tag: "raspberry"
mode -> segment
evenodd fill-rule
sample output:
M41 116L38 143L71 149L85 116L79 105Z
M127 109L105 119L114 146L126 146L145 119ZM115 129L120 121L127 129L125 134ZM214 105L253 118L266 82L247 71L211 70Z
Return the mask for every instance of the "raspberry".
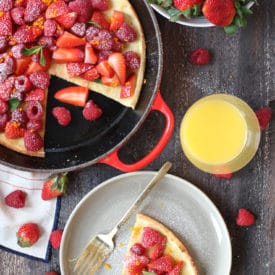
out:
M25 45L23 44L18 44L16 45L11 48L12 54L14 58L19 59L23 57L23 56L22 52L25 47Z
M42 14L42 12L46 10L47 7L45 3L44 4L42 0L27 0L27 3L24 14L24 18L25 22L32 22L39 18Z
M272 116L272 112L271 109L266 107L267 108L263 108L256 111L255 113L258 119L260 127L262 130L267 128L268 125L270 121Z
M183 265L184 263L181 261L178 262L174 265L173 270L168 273L168 275L180 275L182 271Z
M2 36L0 36L0 53L2 53L6 51L8 44L6 37Z
M152 247L161 242L162 241L162 237L160 233L157 231L149 227L144 227L143 230L142 238L141 242L144 247L147 248Z
M27 105L27 115L30 120L35 121L40 120L42 118L43 114L43 108L40 102L38 101L29 101Z
M27 92L31 90L32 86L32 84L28 77L24 75L20 75L22 76L18 76L15 80L15 87L18 92Z
M250 212L246 209L242 208L240 208L237 215L236 220L236 224L240 226L251 226L255 221L255 216Z
M36 100L40 101L43 101L45 98L45 93L43 89L36 88L38 89L35 89L29 92L26 96L25 101L31 101L33 100L38 101Z
M172 271L173 267L172 266L172 259L170 255L165 255L155 260L151 261L148 265L148 267L154 270L162 272L168 272Z
M0 99L3 99L4 101L8 101L10 97L10 95L14 87L14 83L15 79L14 77L10 77L2 84L0 84ZM1 76L1 72L0 70L0 74ZM1 64L0 67L1 69Z
M0 35L3 36L8 36L12 35L12 22L11 17L9 12L3 12L3 14L0 18Z
M69 76L72 77L78 76L82 74L91 69L92 69L93 66L89 64L81 63L75 63L71 62L66 64L67 71Z
M123 54L126 62L126 66L127 68L132 70L139 69L140 65L140 56L136 53L133 51L128 51Z
M27 130L24 135L24 144L26 149L30 151L36 151L40 150L43 146L43 141L40 135L36 132L31 130Z
M39 37L43 32L43 31L41 28L32 26L32 27L24 25L23 25L19 27L14 34L14 39L15 39L17 43L27 43L34 42L38 36Z
M15 122L21 126L21 127L25 127L29 119L28 120L27 114L22 108L18 108L14 110L11 115L11 121Z
M58 0L56 1L50 1L52 2L47 9L46 13L46 17L47 19L51 18L55 18L64 14L68 13L69 11L69 9L66 3L62 0Z
M168 239L164 236L163 235L161 240L159 244L158 242L153 249L152 253L150 258L153 260L154 260L162 256L164 252L166 246L167 240Z
M80 37L83 37L85 35L86 31L86 24L84 23L80 23L78 22L74 24L71 28L71 32L76 35Z
M8 76L14 72L15 64L13 57L8 56L7 54L4 54L0 56L0 59L4 59L2 63L0 63L0 83L3 83L8 77Z
M57 119L58 123L63 126L67 126L70 123L71 119L71 114L69 110L67 108L63 107L54 107L52 110L52 112L53 116Z
M214 177L219 178L230 179L234 176L233 175L232 173L229 173L225 174L213 174Z
M78 15L77 21L81 23L87 22L91 17L92 15L92 10L90 1L82 0L74 0L76 1L71 1L69 4L69 8L73 11L77 13Z
M0 115L2 115L8 111L9 109L9 104L5 101L1 99L0 100Z
M25 132L25 129L18 126L16 122L7 122L5 129L5 136L8 138L12 139L16 139L24 136Z
M14 23L18 25L23 25L25 23L24 18L24 13L25 9L22 7L16 7L11 10L11 16Z
M5 11L5 12L10 10L11 8L12 10L13 4L13 0L0 0L0 11Z
M91 41L87 36L87 39L93 47L94 48L101 51L103 50L105 51L112 50L114 43L114 41L111 33L108 31L104 29L100 29L97 33L93 33L93 35Z
M199 65L204 65L209 63L210 61L210 54L208 50L203 48L199 48L190 53L189 60L193 63Z
M9 119L9 115L6 113L2 115L0 115L0 132L3 132L5 129L7 122L8 124Z
M37 72L31 73L29 77L33 85L38 88L45 89L49 86L50 82L49 74L47 72L39 71Z
M84 118L87 120L95 120L99 118L102 114L102 110L91 100L89 100L85 105L85 106L82 113L83 113Z
M19 100L21 103L23 101L25 97L25 93L24 92L20 92L16 90L16 91L11 94L10 96L11 98L15 98Z
M136 243L130 248L130 252L133 254L140 256L144 254L145 253L145 249L142 245L141 243Z
M91 4L93 9L98 10L105 11L103 10L108 10L109 8L109 1L107 0L90 0Z
M114 37L113 40L113 45L112 50L116 52L122 52L124 48L124 44L116 37Z
M20 190L16 190L14 191L5 197L5 204L11 207L16 208L22 208L26 205L25 204L26 193Z
M56 41L53 37L43 36L41 37L40 37L38 41L38 45L44 46L46 48L51 49L49 50L54 51L56 48Z
M116 35L121 41L126 42L132 42L136 40L137 38L137 34L133 28L127 23L125 22L123 22L119 29L116 31Z
M47 36L54 36L56 32L57 28L57 24L55 20L51 19L47 19L44 23L44 35Z
M99 51L97 55L98 57L98 63L102 62L103 61L108 60L109 55L114 52L112 51Z
M32 120L28 122L26 127L27 127L28 130L36 131L40 131L41 130L43 125L43 121L41 120L36 120L34 121Z
M124 262L125 267L133 273L130 274L139 274L142 270L149 262L150 261L149 258L143 255L141 256L135 255L132 255L125 257Z
M53 231L50 236L50 241L53 248L58 249L60 246L61 241L62 237L63 231L62 229L58 229L54 231Z

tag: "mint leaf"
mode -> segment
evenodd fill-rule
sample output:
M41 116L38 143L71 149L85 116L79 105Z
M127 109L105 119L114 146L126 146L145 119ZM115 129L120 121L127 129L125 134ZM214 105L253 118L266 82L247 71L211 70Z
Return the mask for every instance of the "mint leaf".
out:
M46 65L46 60L43 52L43 48L40 52L40 58L39 62L44 68Z
M155 273L144 271L142 271L143 275L158 275Z
M9 101L10 111L12 112L13 111L19 106L20 102L17 98L10 98Z
M98 22L92 21L91 20L86 22L89 24L91 24L99 28L103 28L97 23Z
M36 53L38 53L42 50L44 46L35 46L31 48L24 48L22 52L22 53L24 56L28 56L32 55Z
M101 79L100 80L99 78L94 80L92 81L100 84L102 83L101 80Z

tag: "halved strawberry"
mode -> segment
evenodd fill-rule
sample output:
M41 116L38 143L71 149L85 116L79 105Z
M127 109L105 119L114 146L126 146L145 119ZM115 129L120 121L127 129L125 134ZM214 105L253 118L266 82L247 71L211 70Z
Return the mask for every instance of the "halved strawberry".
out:
M97 71L101 74L100 75L110 78L113 77L114 73L115 73L114 71L108 62L106 60L101 62L96 66Z
M72 48L80 46L87 44L86 43L83 39L66 31L58 38L56 43L57 47L64 48Z
M84 107L87 101L88 95L89 92L87 87L85 87L71 86L60 90L55 93L54 96L55 99L61 101L61 102L77 106Z
M109 30L110 26L110 24L102 12L98 11L94 11L92 16L91 21L95 22L103 28Z
M96 64L96 63L98 59L98 58L93 48L90 44L87 43L85 47L85 56L84 63L95 64Z
M49 6L46 11L45 16L46 14L46 19L55 18L64 14L68 13L69 11L69 9L66 3L62 0L57 0L59 1L54 2L51 4Z
M26 70L27 70L29 65L31 62L31 56L25 56L19 59L15 59L16 66L15 70L15 74L18 75L24 74Z
M15 121L11 121L7 123L5 129L5 134L6 138L12 139L16 139L24 136L26 129L20 127L20 123L19 123Z
M74 24L77 18L78 14L75 12L70 12L59 16L54 19L64 27L68 29L72 27Z
M102 75L101 80L102 84L113 87L116 87L120 85L120 82L118 77L115 73L113 76L114 77L107 78L109 77L103 76Z
M173 268L172 263L172 259L170 255L165 255L155 260L151 261L148 265L148 267L154 270L161 272L168 272L172 271Z
M84 73L85 74L80 75L80 77L86 80L90 81L94 81L94 80L99 78L99 74L96 68L93 68L89 70Z
M125 98L133 96L134 94L136 83L137 75L133 73L134 74L130 75L128 79L124 85L122 86L120 94L120 98Z
M120 11L114 10L112 15L111 17L111 21L109 30L113 32L117 31L120 27L124 21L125 20L124 18L124 14Z
M124 57L122 53L121 53L115 52L117 53L112 53L108 58L108 62L117 75L120 81L120 84L123 85L125 84L126 76L126 62Z
M1 12L0 15L0 35L3 36L8 36L12 35L12 22L11 17L9 12Z
M74 62L70 62L66 64L67 72L70 77L73 77L78 76L82 74L91 69L92 69L93 65L84 63Z
M84 53L81 49L75 48L57 48L53 53L52 57L54 61L54 62L58 63L77 62L83 62L84 58Z

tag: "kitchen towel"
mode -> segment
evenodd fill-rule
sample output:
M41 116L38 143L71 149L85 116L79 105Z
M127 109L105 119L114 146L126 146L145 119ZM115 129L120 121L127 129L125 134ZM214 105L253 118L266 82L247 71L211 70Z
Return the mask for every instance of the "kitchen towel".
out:
M60 198L46 201L41 199L41 193L43 182L51 175L48 173L30 172L20 171L0 164L0 248L29 258L48 262L49 260L51 247L49 241L50 233L55 229L57 225L60 206ZM40 234L40 238L32 247L22 248L17 244L16 232L21 225L30 222L39 224ZM16 190L23 190L26 194L26 198L25 207L21 208L13 208L5 204L5 196Z

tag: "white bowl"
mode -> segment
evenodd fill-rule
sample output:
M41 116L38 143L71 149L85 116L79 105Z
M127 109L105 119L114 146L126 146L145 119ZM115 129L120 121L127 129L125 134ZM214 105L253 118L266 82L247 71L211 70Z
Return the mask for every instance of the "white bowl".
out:
M217 26L210 22L203 16L195 17L191 18L187 18L183 16L179 16L181 17L176 21L174 22L176 23L187 26L194 27L212 27ZM170 19L170 16L165 9L160 6L155 4L151 4L151 7L157 12L163 16L168 19ZM247 8L251 8L254 4L254 2L253 1L249 1L246 6Z

